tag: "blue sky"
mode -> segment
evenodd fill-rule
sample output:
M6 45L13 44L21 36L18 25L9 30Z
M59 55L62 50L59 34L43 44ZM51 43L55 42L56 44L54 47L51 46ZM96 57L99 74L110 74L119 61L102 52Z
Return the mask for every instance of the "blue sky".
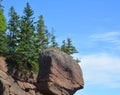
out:
M60 44L62 40L67 38L67 36L71 38L79 53L73 56L81 59L81 63L79 63L83 71L84 78L85 82L85 86L84 89L76 92L75 95L119 95L120 93L120 61L120 1L118 0L65 0L19 0L21 1L13 0L4 0L3 4L5 8L5 15L8 16L8 12L9 8L13 5L18 13L18 14L22 15L26 2L29 2L34 11L36 19L38 18L38 16L42 14L44 17L45 23L50 31L53 27L54 28L57 39L57 40Z

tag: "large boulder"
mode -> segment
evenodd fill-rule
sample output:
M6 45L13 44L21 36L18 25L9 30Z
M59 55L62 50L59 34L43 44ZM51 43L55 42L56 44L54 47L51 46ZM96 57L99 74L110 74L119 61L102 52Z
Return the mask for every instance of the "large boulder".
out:
M81 68L73 58L65 53L57 49L47 49L40 53L39 64L40 67L38 75L31 75L31 71L29 74L25 74L21 75L22 73L15 67L13 67L7 64L4 57L0 57L0 95L73 95L78 89L82 89L84 85L84 83ZM37 76L39 77L36 77Z
M40 53L39 64L40 68L37 80L37 84L36 85L38 90L44 94L45 95L72 95L78 90L83 88L84 84L82 72L80 67L76 61L70 56L63 52L57 49L47 49Z

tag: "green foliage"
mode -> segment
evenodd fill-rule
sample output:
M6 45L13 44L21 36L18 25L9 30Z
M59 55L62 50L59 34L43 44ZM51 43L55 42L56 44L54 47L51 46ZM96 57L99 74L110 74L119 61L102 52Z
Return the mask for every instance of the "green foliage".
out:
M77 58L78 59L75 59L78 64L79 62L80 64L81 60Z
M72 45L72 41L69 37L67 40L67 44L64 39L61 47L61 50L70 55L76 53L77 53L77 52L76 48Z
M50 34L50 38L49 36L50 40L50 46L48 47L59 48L58 46L59 46L57 42L56 41L56 36L54 34L54 29L52 27L52 32Z
M37 23L37 27L36 40L36 45L38 49L38 53L39 52L42 50L47 48L49 43L49 39L48 36L49 38L49 33L47 29L45 27L44 21L43 18L42 14L39 18L38 22Z
M1 9L3 12L3 8L4 8L1 3L2 3L3 0L0 0L0 11Z
M56 41L56 36L53 35L51 39L51 47L58 48L58 43Z
M6 55L7 59L8 62L12 65L16 67L17 66L20 71L25 72L32 71L36 73L38 72L38 63L39 53L43 50L47 48L61 49L63 51L70 55L77 52L77 51L73 45L72 46L72 42L70 38L67 39L67 42L64 40L61 47L57 47L59 46L57 42L56 41L56 37L53 33L49 33L45 25L44 20L42 15L40 15L38 21L35 22L34 20L35 20L33 16L34 14L34 12L28 2L25 7L23 12L24 14L20 17L15 10L13 6L10 8L9 15L8 27L6 27L6 20L3 14L3 6L2 8L1 1L3 0L0 0L0 5L1 5L0 10L0 56L2 55ZM6 32L6 28L8 29ZM6 37L6 33L8 34Z
M65 52L66 54L67 52L67 42L66 44L65 40L63 40L61 48L61 50Z
M3 13L3 9L0 7L0 32L5 32L6 28L6 21L5 17ZM2 6L2 5L1 4L1 6Z
M4 33L5 35L6 25L6 20L4 14L3 16L3 12L4 11L0 10L0 33Z
M1 55L5 56L7 52L7 43L6 30L7 26L6 25L6 20L4 14L3 15L3 11L0 7L0 57Z
M20 70L24 71L28 70L32 71L37 72L38 68L38 53L36 52L37 50L35 46L35 28L34 24L33 11L30 6L29 3L27 3L25 8L24 9L24 15L20 18L17 14L14 9L14 7L11 7L10 10L9 14L10 18L8 25L9 33L8 38L9 36L9 54L8 59L11 59L12 63L13 61L15 62L13 63L18 65Z
M19 27L20 24L19 17L15 11L14 7L12 6L10 9L9 16L10 18L8 24L9 36L8 34L9 42L8 46L9 50L9 53L11 57L14 57L13 54L14 56L17 48L17 46L19 42L20 37L19 39L20 30Z
M36 65L37 63L38 65L38 53L36 53L36 49L34 43L35 45L34 41L35 43L35 32L34 34L35 30L34 22L33 13L34 15L32 8L31 10L31 5L30 7L29 3L27 3L25 8L24 9L24 14L21 19L20 22L21 20L20 25L20 40L18 44L17 50L17 54L18 52L20 56L19 55L19 60L17 60L19 64L22 64L22 66L27 68L29 64L29 66L31 68L28 68L32 70L35 71L34 69Z

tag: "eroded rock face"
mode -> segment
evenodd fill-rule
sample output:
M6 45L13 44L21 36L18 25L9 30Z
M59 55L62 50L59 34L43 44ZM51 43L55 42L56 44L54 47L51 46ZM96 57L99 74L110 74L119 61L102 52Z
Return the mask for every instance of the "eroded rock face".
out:
M48 49L44 51L40 54L40 58L39 63L40 67L39 74L37 80L37 89L45 95L73 95L78 89L82 89L84 85L83 77L82 72L80 67L74 59L70 56L59 50L52 49Z
M25 79L25 82L22 78L22 82L21 80L17 80L16 78L14 79L9 73L8 75L8 70L7 65L3 57L0 57L0 95L43 95L39 93L41 92L37 92L36 87L35 85L28 81L27 83Z
M28 75L26 74L21 75L21 72L15 68L11 67L10 66L6 64L5 59L2 57L0 57L0 95L73 95L78 89L82 89L84 85L84 83L81 69L80 67L72 57L59 50L53 49L47 49L40 54L39 67L40 65L39 73L38 75L34 75L30 73Z

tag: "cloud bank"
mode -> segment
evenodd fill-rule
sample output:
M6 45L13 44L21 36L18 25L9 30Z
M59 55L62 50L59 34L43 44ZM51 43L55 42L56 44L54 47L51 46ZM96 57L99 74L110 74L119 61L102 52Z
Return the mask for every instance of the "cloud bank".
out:
M104 47L108 47L109 45L109 48L113 49L120 50L120 32L106 32L104 33L98 34L94 34L90 35L89 39L91 39L91 43L95 43L94 44L95 45L100 45L101 42L104 46ZM102 45L101 47L103 47ZM93 45L93 44L92 44L92 45Z
M83 47L85 51L81 51L86 53L81 54L83 55L77 54L73 56L76 58L80 58L81 62L79 63L82 69L84 77L85 83L85 85L99 85L104 86L108 88L120 88L120 32L107 32L103 33L90 34L89 39L86 43L88 43L84 46ZM86 51L86 49L87 50L87 54Z
M93 85L97 84L102 85L109 87L120 88L120 75L119 77L120 73L120 58L113 56L111 56L107 54L103 53L99 53L99 54L86 55L82 56L81 63L79 63L82 68L85 81L88 85Z

